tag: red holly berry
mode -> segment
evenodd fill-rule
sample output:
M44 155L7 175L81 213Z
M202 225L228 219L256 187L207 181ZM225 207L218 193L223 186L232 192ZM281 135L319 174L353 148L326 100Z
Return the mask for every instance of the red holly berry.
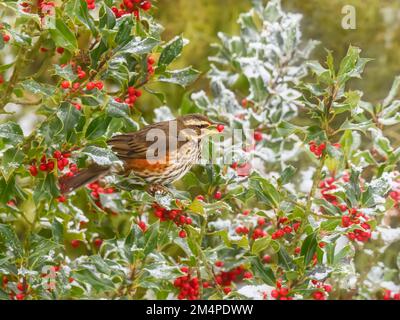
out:
M24 291L25 289L25 287L23 283L22 282L18 282L17 287L18 290L20 291Z
M254 133L254 140L258 142L262 140L263 138L263 136L261 132L257 131Z
M63 194L61 197L60 195L57 199L58 202L63 203L66 201L66 198Z
M224 287L226 288L223 288L223 290L225 294L229 294L232 290L232 289L228 287Z
M145 1L141 4L141 8L145 11L146 11L150 10L152 6L150 2L149 1Z
M187 235L185 231L183 230L181 230L178 235L179 235L180 238L186 238Z
M70 88L71 84L69 81L65 80L61 82L61 86L63 89L67 89Z
M8 41L9 43L10 37L8 34L3 34L3 41L7 43Z
M147 226L145 222L141 221L139 221L138 224L139 228L144 232L147 230Z
M261 217L259 219L258 217L257 223L260 227L261 226L265 225L266 221L265 222L265 218Z
M93 242L96 247L100 247L102 245L103 241L101 238L96 238Z
M222 193L219 191L217 191L214 195L214 199L219 200L222 198Z
M216 267L220 267L219 268L224 266L224 262L222 261L216 261L215 264Z
M153 65L155 63L155 59L151 56L150 55L147 59L148 64Z
M245 97L244 99L242 99L241 103L242 107L247 107L248 103L248 101Z
M220 133L223 132L225 127L223 126L225 125L219 124L217 126L218 133L219 131Z
M64 48L60 47L58 47L57 46L56 51L58 54L63 54L64 52Z
M36 175L37 177L38 171L38 170L36 166L35 165L31 165L29 168L30 174L35 177Z
M84 79L86 76L86 72L85 71L82 71L78 72L78 78L80 79Z
M88 82L86 86L86 89L89 91L93 90L96 86L94 82Z
M326 292L329 293L332 291L332 286L330 285L324 285L323 287Z
M263 255L263 262L266 263L270 263L271 261L271 257L269 255L265 255L264 257Z
M81 241L79 240L74 239L73 241L72 239L70 243L73 248L78 248L80 245Z
M23 293L19 293L15 295L15 296L17 300L24 300L25 296Z

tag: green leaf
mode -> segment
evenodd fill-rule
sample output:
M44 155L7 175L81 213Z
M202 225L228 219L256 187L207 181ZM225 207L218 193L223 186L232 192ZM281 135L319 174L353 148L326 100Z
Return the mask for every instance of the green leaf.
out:
M100 8L99 15L100 19L99 20L99 27L100 29L104 29L106 27L111 30L112 29L113 29L116 23L116 20L115 15L113 12L107 5L103 4L104 5Z
M106 276L100 277L101 274L100 274L94 270L84 269L80 270L79 270L72 273L73 278L78 281L81 282L86 285L87 284L91 285L97 292L114 290L115 288L114 284L109 277L110 276Z
M190 67L184 69L171 71L167 71L163 74L158 77L158 81L163 82L176 84L185 87L193 83L199 76L200 72Z
M91 121L86 131L85 135L86 139L90 140L94 140L103 136L107 131L109 125L112 119L112 118L106 115L100 115Z
M313 234L308 235L306 239L303 242L301 249L301 255L305 257L304 258L305 265L308 265L312 259L316 251L318 243L317 242L317 234L315 233L311 233Z
M135 54L137 55L146 54L150 53L153 49L155 47L159 44L160 41L156 39L148 37L148 38L141 39L136 38L132 40L125 45L121 48L117 48L117 50L118 54L123 53Z
M181 53L184 45L183 39L180 35L171 40L164 48L160 56L158 63L159 66L166 66L173 62Z
M57 18L56 21L55 25L55 29L51 29L49 30L52 37L52 38L56 44L56 46L64 48L72 52L74 52L78 50L78 46L77 41L74 34L62 20Z
M71 64L69 64L63 67L57 64L54 65L55 70L55 74L62 78L67 80L71 82L75 81L77 79L77 75L76 74L73 70Z
M138 124L130 118L130 110L128 105L123 103L119 103L115 101L111 100L107 105L107 115L112 118L121 118L125 120L125 121L129 126L132 130L138 130L139 128Z
M340 225L341 221L340 219L330 219L326 221L323 221L320 226L321 230L328 231L332 231L336 229L336 227Z
M54 197L58 196L59 192L56 179L54 175L52 174L47 174L45 178L40 180L35 189L33 195L33 199L35 203L36 204L37 204L42 200L48 201Z
M13 62L11 63L0 65L0 73L2 73L12 67L15 63L16 62ZM2 37L0 37L1 38L0 41L2 40Z
M0 240L1 238L3 244L7 249L11 251L13 255L17 258L19 258L23 257L23 249L21 244L18 238L13 229L9 226L4 224L0 224Z
M21 150L17 150L13 148L9 149L3 153L3 157L1 161L1 170L3 175L6 180L8 180L11 175L12 175L14 171L21 167L21 163L22 163L24 158L24 154Z
M251 253L252 251L252 254L256 255L264 250L269 246L271 239L270 237L263 237L255 240L252 246Z
M56 88L53 86L48 85L39 83L34 80L30 79L26 80L19 84L25 89L35 94L37 94L41 95L45 97L49 97L53 95L55 92Z
M396 76L388 95L384 100L382 104L383 107L385 107L389 106L396 96L399 90L400 86L400 76Z
M109 149L105 149L94 146L89 146L84 148L81 152L82 153L86 155L91 159L97 164L101 166L109 166L113 164L113 162L119 161L118 160L118 159L114 153L110 150Z
M85 27L91 31L95 37L98 33L94 22L93 19L89 13L86 1L84 0L70 0L65 6L65 11L66 13L69 17L74 19L74 21L80 21Z
M17 123L13 122L5 122L7 123L0 124L0 138L2 138L9 142L12 142L14 145L19 143L22 142L24 137L23 132L21 128Z
M82 113L78 110L71 104L67 103L63 103L62 105L57 112L57 116L61 121L63 125L63 126L60 132L62 132L66 135L67 139L68 140L72 133L72 132L76 131L78 123L79 123L81 116L82 118Z
M158 222L153 224L146 230L145 235L145 245L144 250L143 252L146 256L151 253L156 249L158 242L159 228L159 224Z
M272 269L262 264L262 263L258 257L254 257L250 258L251 267L255 274L259 276L263 282L271 286L275 287L276 283L276 279Z
M281 246L279 251L278 252L278 264L283 268L286 270L293 270L294 267L293 260L289 255L286 250L283 246Z
M278 180L278 181L280 185L284 185L290 182L291 179L294 175L296 171L296 168L292 167L294 166L289 165L289 166L285 168L280 177Z

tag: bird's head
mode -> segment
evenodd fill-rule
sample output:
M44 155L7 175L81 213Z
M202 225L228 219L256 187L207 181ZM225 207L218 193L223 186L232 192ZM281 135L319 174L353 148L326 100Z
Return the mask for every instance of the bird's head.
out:
M223 125L214 122L210 120L207 116L199 114L191 114L183 116L179 119L182 126L181 128L190 135L198 138L202 138L209 135L213 135L222 132L221 127L223 130Z

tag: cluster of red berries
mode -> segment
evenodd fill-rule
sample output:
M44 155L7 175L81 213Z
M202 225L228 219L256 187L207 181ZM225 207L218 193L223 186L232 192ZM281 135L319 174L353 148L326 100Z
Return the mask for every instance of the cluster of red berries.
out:
M60 87L64 90L66 90L71 89L73 93L81 89L82 84L78 81L72 83L68 80L64 80L60 83ZM89 91L93 90L96 88L101 91L104 87L104 83L101 81L89 81L86 85L86 90ZM75 62L71 62L71 65L80 80L84 80L85 79L87 74L86 73L82 68L82 67L78 65L77 66ZM61 54L64 52L64 48L56 48L57 52ZM64 64L60 66L63 68L67 65L65 64Z
M129 87L128 88L127 92L127 96L124 100L118 97L114 100L122 104L124 102L129 105L130 108L132 108L137 100L139 98L142 96L142 92L141 91L136 89L133 86Z
M191 274L190 269L187 267L183 267L180 269L184 274L185 272L185 275L177 278L174 282L174 286L179 289L178 299L181 300L185 299L190 300L197 300L199 297L199 279L196 277L192 277Z
M88 9L90 10L94 10L96 5L95 2L95 0L85 0L87 4Z
M52 1L38 0L37 3L37 8L39 16L42 18L42 23L43 21L43 17L47 15L53 15L54 11L55 3ZM28 13L32 12L33 3L30 3L26 1L20 3L23 12Z
M259 217L257 220L257 225L253 230L251 234L252 239L256 239L264 237L268 234L263 229L266 225L267 227L267 223L263 217ZM236 226L235 232L239 235L249 234L250 232L249 228L245 226L238 226L237 228Z
M146 1L140 0L123 0L119 7L121 7L119 9L115 6L111 8L117 18L127 14L134 14L136 18L139 18L139 9L146 11L150 10L152 6L151 1L145 0Z
M29 285L22 282L18 282L16 288L17 286L18 293L13 292L15 291L10 290L9 295L10 300L24 300L29 289ZM4 290L6 290L8 285L9 281L8 277L4 275L2 278L2 285Z
M149 56L147 59L147 68L148 74L149 76L154 74L155 70L154 68L155 60L152 56Z
M178 209L166 210L168 209L162 207L155 203L152 207L153 207L154 213L155 216L160 219L161 222L168 221L173 221L177 226L182 227L185 225L191 225L193 221L192 222L192 218L188 217L186 213L184 213L182 209ZM179 237L184 238L187 236L185 231L184 230L180 230L179 235Z
M337 187L335 184L336 181L334 177L330 177L320 182L319 187L321 189L321 193L324 199L329 202L336 206L338 205L336 196L331 194L332 191L337 189Z
M390 290L385 290L383 297L384 300L400 300L400 293L394 293Z
M334 177L330 177L320 182L319 187L321 189L321 193L324 199L340 209L343 213L344 212L348 211L348 215L342 215L342 227L346 228L355 225L359 225L362 229L357 229L353 232L349 232L347 235L350 240L357 240L361 242L367 242L371 237L370 225L368 224L369 218L364 214L360 212L354 208L349 208L346 204L342 203L340 204L337 197L330 193L338 187L334 183L338 181ZM350 179L349 175L350 174L346 173L340 178L343 183L348 183ZM320 209L323 211L323 208Z
M95 200L99 199L101 193L102 194L110 194L114 193L115 189L110 187L108 188L104 188L100 186L98 182L94 182L87 185L87 186L91 191L91 195Z
M290 234L294 231L295 232L297 232L301 224L300 222L294 221L290 221L287 217L283 217L278 219L278 230L277 230L270 236L275 240L281 238L285 236L285 234Z
M312 141L310 142L309 143L310 150L316 157L320 158L323 154L326 148L326 144L324 143L322 143L318 145L315 141Z
M342 216L342 227L348 228L352 225L358 225L363 229L356 229L352 232L349 232L347 235L350 240L357 240L361 242L367 242L371 237L371 227L368 223L369 218L364 214L360 212L354 208L348 210L349 214Z
M247 271L246 270L244 266L241 265L228 271L220 271L219 273L215 275L215 282L219 285L223 287L224 294L228 294L232 291L231 286L233 282L237 282L241 280L242 279L251 279L253 276L251 272ZM225 265L222 261L217 261L215 264L216 267L221 268Z
M55 160L57 163L57 168L61 171L63 171L66 166L68 166L69 162L70 153L63 153L60 151L56 150L53 154L53 159L47 159L46 154L42 156L40 161L39 170L45 172L51 172L55 167ZM34 164L32 164L29 168L30 174L33 176L37 176L38 172L38 167ZM74 164L70 164L70 168L72 172L76 172L78 167Z
M332 290L332 286L327 284L323 284L322 282L315 280L311 280L312 284L319 290L314 291L312 295L313 299L316 300L326 300L327 296Z
M293 300L293 297L289 294L291 294L289 288L283 286L281 280L278 280L276 283L276 289L272 290L271 293L271 297L277 300Z

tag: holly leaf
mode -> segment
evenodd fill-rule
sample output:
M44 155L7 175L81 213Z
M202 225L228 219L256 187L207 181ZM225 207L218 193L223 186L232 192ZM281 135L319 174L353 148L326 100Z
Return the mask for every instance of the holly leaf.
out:
M114 153L111 150L97 147L95 146L89 146L84 148L81 152L86 155L95 163L101 166L111 166L114 162L118 161L118 159Z
M181 53L183 49L184 43L183 38L180 36L173 38L169 43L168 42L161 53L158 63L158 66L166 66L173 62Z
M183 87L185 87L191 84L195 81L196 81L200 74L200 72L190 67L187 68L178 70L170 71L166 71L161 75L158 77L158 81L167 83L171 83L179 85Z

